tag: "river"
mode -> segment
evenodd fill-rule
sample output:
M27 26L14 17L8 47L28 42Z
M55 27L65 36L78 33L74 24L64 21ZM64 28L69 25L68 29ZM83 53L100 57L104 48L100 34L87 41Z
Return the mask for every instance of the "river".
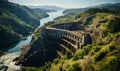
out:
M10 49L9 49L7 53L0 58L0 71L19 71L20 67L21 66L17 66L16 67L15 62L13 62L13 59L19 56L21 51L20 47L24 45L26 45L30 43L32 39L33 35L34 34L32 34L28 36L26 40L20 41L17 45ZM37 27L35 31L39 29L37 28L39 28L46 23L55 20L53 19L63 15L62 12L64 11L58 11L56 12L51 12L47 13L49 14L49 17L41 19L40 21L40 25Z

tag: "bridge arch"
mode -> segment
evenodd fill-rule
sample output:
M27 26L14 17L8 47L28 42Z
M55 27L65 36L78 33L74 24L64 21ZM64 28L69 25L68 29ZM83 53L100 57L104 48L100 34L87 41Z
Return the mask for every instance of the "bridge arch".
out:
M44 39L52 39L54 42L54 40L57 41L57 39L59 43L65 45L66 47L74 51L77 49L81 49L83 43L82 40L82 36L79 36L82 34L78 35L78 33L76 34L75 32L66 30L60 29L50 27L46 27L42 30L41 35L42 35ZM70 47L71 48L69 48L69 47Z

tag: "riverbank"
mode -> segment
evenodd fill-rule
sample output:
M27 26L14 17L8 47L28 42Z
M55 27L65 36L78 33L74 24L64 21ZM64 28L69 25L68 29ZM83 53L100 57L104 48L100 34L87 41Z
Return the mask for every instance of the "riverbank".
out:
M0 56L0 62L4 63L2 64L9 68L6 69L10 71L10 70L13 71L21 69L20 68L20 66L16 66L15 63L14 61L13 63L13 58L14 60L17 56L18 58L21 52L20 46L21 48L22 46L30 44L33 36L35 34L32 34L28 36L26 40L23 40L21 41L16 45L12 48L8 50L8 51L4 56L3 54L1 58ZM37 29L36 27L36 31L37 30L46 23L53 20L58 17L63 15L62 12L63 11L58 11L56 12L52 12L48 13L49 15L49 17L41 19L40 20L40 24ZM1 70L1 69L0 68L0 70Z
M26 6L22 6L18 4L10 2L8 1L10 0L0 0L0 34L1 32L0 37L0 50L7 48L18 42L21 42L19 41L26 38L23 37L27 37L26 36L31 34L28 32L34 32L34 31L40 23L39 22L40 19L50 16L47 13L42 11L43 10L38 10L37 12L33 9L29 8Z
M2 51L1 51L0 52L0 57L6 53Z

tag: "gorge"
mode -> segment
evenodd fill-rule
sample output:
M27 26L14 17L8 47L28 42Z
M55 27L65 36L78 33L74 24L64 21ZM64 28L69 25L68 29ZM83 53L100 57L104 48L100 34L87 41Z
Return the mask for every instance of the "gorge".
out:
M8 66L8 70L11 71L11 70L15 70L19 69L19 66L15 66L13 60L15 57L18 57L21 51L20 47L24 45L26 45L30 43L32 38L33 34L32 34L28 36L26 40L21 41L14 47L8 50L8 52L0 58L0 61L4 64L2 65ZM48 13L49 15L49 17L41 19L40 22L40 26L37 26L39 27L35 30L38 30L41 26L50 21L54 20L54 18L64 15L62 13L62 11L57 11L59 12L54 12Z
M31 42L31 44L22 48L22 53L16 63L16 65L22 65L21 68L23 70L38 70L44 71L42 70L49 71L57 71L61 70L70 71L97 71L95 70L101 71L101 70L105 71L109 71L111 70L116 71L117 67L119 67L120 62L119 59L119 43L120 37L119 30L118 26L120 26L120 20L119 22L120 17L116 16L116 12L105 9L103 9L93 8L88 10L83 13L70 17L63 16L54 20L54 21L48 23L44 25L36 31ZM105 65L101 66L102 63L103 65L105 61ZM98 67L100 68L96 68L96 64ZM73 22L68 22L69 20ZM107 69L107 66L111 66L109 67ZM117 13L118 16L120 14L118 13ZM111 28L110 25L110 24L112 24ZM113 64L110 62L113 61ZM114 17L114 21L113 19ZM114 23L114 27L113 25Z
M120 64L120 30L120 11L119 6L120 8L120 3L110 4L103 4L95 6L87 7L86 8L70 9L64 10L64 8L60 8L61 9L57 11L53 10L45 10L50 7L48 6L47 5L46 9L39 9L40 6L30 6L36 8L29 8L25 6L16 4L8 1L9 0L1 0L0 3L0 56L0 67L0 71L120 71L118 68L119 68ZM9 43L11 45L13 42L17 44L10 47L9 48ZM6 51L5 53L1 53L1 51ZM17 41L16 38L16 37L13 36L17 36ZM59 7L55 7L55 8L59 8ZM6 44L4 43L8 43L8 44L4 45ZM53 6L49 6L52 7L54 8Z

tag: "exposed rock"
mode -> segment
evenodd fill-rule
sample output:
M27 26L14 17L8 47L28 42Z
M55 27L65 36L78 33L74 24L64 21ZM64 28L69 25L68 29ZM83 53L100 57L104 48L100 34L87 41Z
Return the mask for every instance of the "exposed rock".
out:
M13 62L18 60L19 58L20 57L15 57L17 58L13 59Z
M5 66L2 64L0 64L0 71L7 71L8 67L9 66Z

